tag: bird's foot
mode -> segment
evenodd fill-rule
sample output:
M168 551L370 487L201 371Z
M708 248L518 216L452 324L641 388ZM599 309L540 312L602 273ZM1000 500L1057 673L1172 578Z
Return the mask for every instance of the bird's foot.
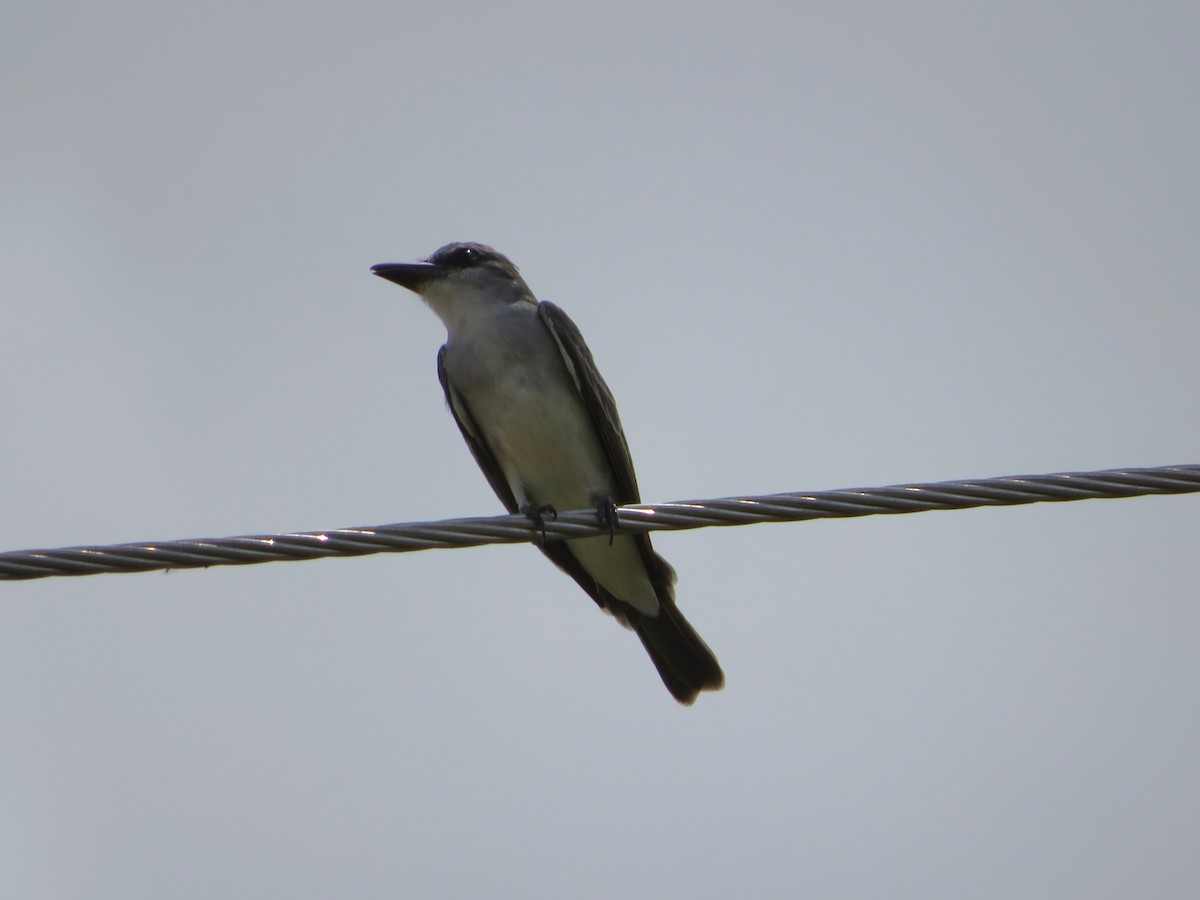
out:
M609 546L613 545L615 539L617 524L617 506L610 498L605 498L599 501L597 508L597 514L601 525L608 528L609 535Z
M531 505L524 508L523 513L532 520L536 529L540 530L541 536L540 542L543 546L546 542L545 523L547 515L553 520L557 520L558 513L555 507L549 503L535 508Z

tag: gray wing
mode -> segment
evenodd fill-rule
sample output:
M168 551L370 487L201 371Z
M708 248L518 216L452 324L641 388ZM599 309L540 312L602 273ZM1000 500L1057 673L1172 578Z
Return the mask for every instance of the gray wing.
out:
M473 420L468 407L452 386L444 366L444 358L447 348L444 344L439 351L437 360L438 376L449 408L468 447L492 488L511 515L520 512L519 505L500 467Z
M630 453L612 394L599 372L590 351L576 325L561 309L549 302L539 302L538 308L539 315L556 341L566 367L585 404L600 440L617 486L617 496L610 498L616 505L640 503L640 496ZM670 565L653 551L648 534L637 534L634 538L660 600L673 597L674 572ZM599 585L589 588L583 581L592 579L584 573L583 578L557 558L556 563L569 572L602 605L608 605L597 596Z
M617 505L640 503L640 496L630 453L612 394L599 372L592 356L578 328L562 309L549 302L539 302L538 314L556 342L568 371L584 402L603 447L607 460L616 480L618 495L611 498Z

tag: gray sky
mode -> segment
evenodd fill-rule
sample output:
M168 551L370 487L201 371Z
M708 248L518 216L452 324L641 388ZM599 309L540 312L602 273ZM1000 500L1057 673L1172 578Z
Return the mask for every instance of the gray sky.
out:
M1200 201L1200 14L1187 4L528 4L178 5L68 2L10 8L0 40L5 417L0 452L0 547L14 549L416 521L501 512L445 410L433 363L445 332L415 297L369 275L372 263L418 259L450 240L482 240L512 256L539 297L560 303L580 325L619 401L647 501L1199 461ZM1178 496L659 535L655 545L680 571L680 604L723 661L729 687L685 710L670 701L638 643L528 546L202 571L0 585L0 894L31 898L192 898L441 896L1194 897L1199 882L1197 499Z

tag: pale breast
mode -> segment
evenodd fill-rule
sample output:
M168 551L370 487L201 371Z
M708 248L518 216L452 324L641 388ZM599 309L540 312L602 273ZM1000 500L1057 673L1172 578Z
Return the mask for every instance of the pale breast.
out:
M593 506L599 496L610 496L615 489L606 460L583 401L567 374L555 343L535 314L490 316L488 333L455 333L450 340L445 363L454 387L463 398L521 504L550 504L562 510Z

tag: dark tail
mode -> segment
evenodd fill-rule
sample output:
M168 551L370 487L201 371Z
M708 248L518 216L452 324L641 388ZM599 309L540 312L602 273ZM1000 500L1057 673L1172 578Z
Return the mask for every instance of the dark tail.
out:
M660 594L659 615L651 617L628 609L627 614L629 623L636 631L665 685L676 700L685 705L691 705L702 690L719 690L724 685L724 675L715 656L682 614L673 600Z

